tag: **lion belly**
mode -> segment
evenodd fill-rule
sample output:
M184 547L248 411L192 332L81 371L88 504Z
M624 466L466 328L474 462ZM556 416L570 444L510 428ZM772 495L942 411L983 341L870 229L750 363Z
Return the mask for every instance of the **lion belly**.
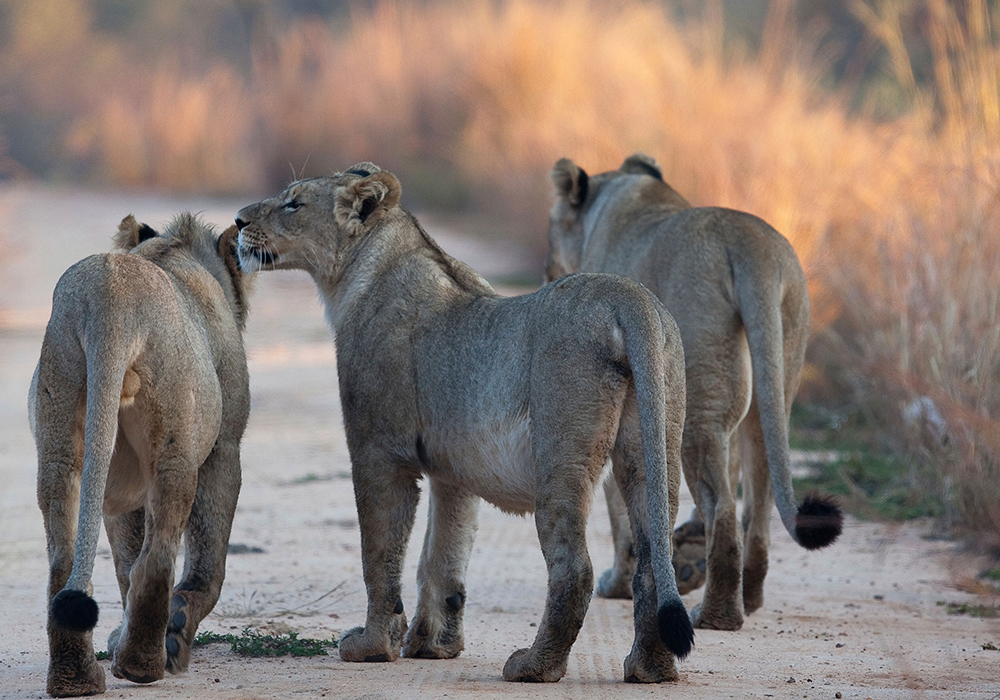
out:
M460 486L507 512L521 514L533 511L535 506L535 486L536 474L532 448L531 425L527 412L510 417L500 418L473 426L461 436L449 436L445 446L447 480Z

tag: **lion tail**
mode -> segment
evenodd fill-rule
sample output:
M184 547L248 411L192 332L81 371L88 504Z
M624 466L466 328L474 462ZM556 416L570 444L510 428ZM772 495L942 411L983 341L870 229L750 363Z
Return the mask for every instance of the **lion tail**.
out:
M648 304L638 299L623 315L624 340L637 397L646 480L649 520L649 534L653 576L657 593L657 619L659 635L666 647L678 658L687 657L694 643L694 634L691 622L679 592L671 559L671 530L667 452L666 416L666 366L663 349L667 342L665 321L672 323L672 318L658 309L658 302Z
M781 303L783 295L781 274L764 272L733 254L730 261L734 275L734 290L746 333L751 359L754 392L759 412L764 444L775 500L783 525L795 541L808 550L818 549L832 544L842 532L843 515L831 498L813 494L807 496L802 504L798 505L793 489L789 457L787 408L785 404L783 330ZM808 314L808 296L801 300L798 312Z
M92 630L98 621L98 604L88 593L94 566L101 523L106 482L117 435L119 406L130 401L138 390L138 376L128 368L134 359L127 347L109 341L110 337L120 336L126 324L115 318L116 332L112 334L104 322L88 321L83 338L87 370L86 416L84 430L84 456L81 483L79 518L72 570L66 585L53 599L51 605L52 618L56 625L64 629L81 632Z

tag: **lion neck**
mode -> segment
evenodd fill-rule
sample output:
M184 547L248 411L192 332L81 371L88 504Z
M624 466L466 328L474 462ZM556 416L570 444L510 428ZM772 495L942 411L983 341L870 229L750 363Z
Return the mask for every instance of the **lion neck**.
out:
M232 262L223 259L217 248L215 240L210 238L194 241L191 245L191 254L200 265L218 282L231 309L241 333L244 329L247 315L246 292L243 275L236 267L234 258Z
M339 271L313 271L312 275L325 302L327 319L336 334L354 320L359 313L370 313L384 304L379 302L386 298L393 300L402 299L415 308L432 309L443 301L463 296L496 295L489 284L469 267L445 254L421 227L414 217L400 207L395 207L386 214L347 256Z

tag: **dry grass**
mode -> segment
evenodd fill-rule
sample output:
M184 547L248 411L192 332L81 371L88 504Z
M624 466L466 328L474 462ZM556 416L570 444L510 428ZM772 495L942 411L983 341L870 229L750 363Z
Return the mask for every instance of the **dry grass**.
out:
M670 183L695 203L731 206L761 215L789 237L806 266L813 303L814 339L805 393L864 408L895 450L914 462L914 487L939 489L965 523L1000 547L1000 240L1000 105L996 17L984 0L966 0L960 14L946 1L855 0L853 11L888 54L893 79L911 106L891 122L848 113L846 96L821 88L821 69L791 27L793 0L773 1L759 55L726 55L715 2L699 24L679 25L658 4L515 0L413 5L383 0L335 25L314 20L258 31L249 68L220 64L207 73L186 71L182 55L130 63L107 44L87 49L68 24L62 43L94 59L91 77L72 71L75 100L65 111L65 154L116 183L186 189L240 190L275 187L308 162L311 173L336 169L367 158L400 172L406 189L430 205L472 200L486 211L503 212L527 243L541 249L549 194L546 172L559 157L570 156L591 172L615 167L630 151L645 150L658 158ZM933 75L918 82L902 27L913 12L922 12ZM944 435L902 418L903 409L919 397L930 397L945 423ZM58 56L36 63L43 88L59 83ZM41 0L32 7L70 4L78 12L83 0ZM31 95L30 73L18 87Z

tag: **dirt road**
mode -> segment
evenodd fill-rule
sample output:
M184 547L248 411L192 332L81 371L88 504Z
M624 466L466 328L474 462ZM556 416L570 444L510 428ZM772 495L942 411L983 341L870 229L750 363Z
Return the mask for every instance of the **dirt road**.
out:
M245 659L219 644L194 650L190 673L141 688L108 675L108 697L287 698L291 697L382 698L412 697L591 698L620 697L779 698L935 698L1000 698L1000 652L983 650L984 643L1000 646L999 621L948 615L936 602L972 600L954 586L961 576L975 571L957 555L954 543L924 539L927 525L887 526L848 520L842 541L829 550L810 554L794 545L773 518L771 564L764 607L737 633L697 631L695 651L681 664L682 680L671 686L629 686L621 682L623 660L631 644L631 605L625 601L594 600L562 681L545 687L508 684L499 679L503 663L514 649L530 644L544 605L545 571L532 520L507 516L485 504L481 507L479 533L469 568L465 653L450 661L401 660L393 664L347 665L337 657ZM244 481L232 541L264 552L231 555L222 599L202 629L235 633L247 626L326 637L364 622L365 605L357 524L338 399L334 350L311 280L303 274L269 273L258 278L247 335L253 399L250 423L243 446ZM243 202L175 200L153 197L20 188L0 190L0 237L7 237L0 261L0 596L0 698L44 697L46 658L44 585L47 568L41 517L33 496L36 465L25 413L27 387L37 358L53 286L64 268L88 254L105 251L119 219L129 211L156 226L180 209L203 210L207 219L225 226ZM120 603L106 540L102 540L93 582L102 614L94 637L101 645L118 621ZM487 273L501 274L517 266L516 251L442 235L441 243ZM611 563L611 544L602 497L597 497L588 532L592 561L598 574ZM415 610L415 568L427 515L422 503L407 558L403 598L407 611ZM700 599L700 590L685 597L689 608ZM685 490L681 513L689 512L692 503Z

